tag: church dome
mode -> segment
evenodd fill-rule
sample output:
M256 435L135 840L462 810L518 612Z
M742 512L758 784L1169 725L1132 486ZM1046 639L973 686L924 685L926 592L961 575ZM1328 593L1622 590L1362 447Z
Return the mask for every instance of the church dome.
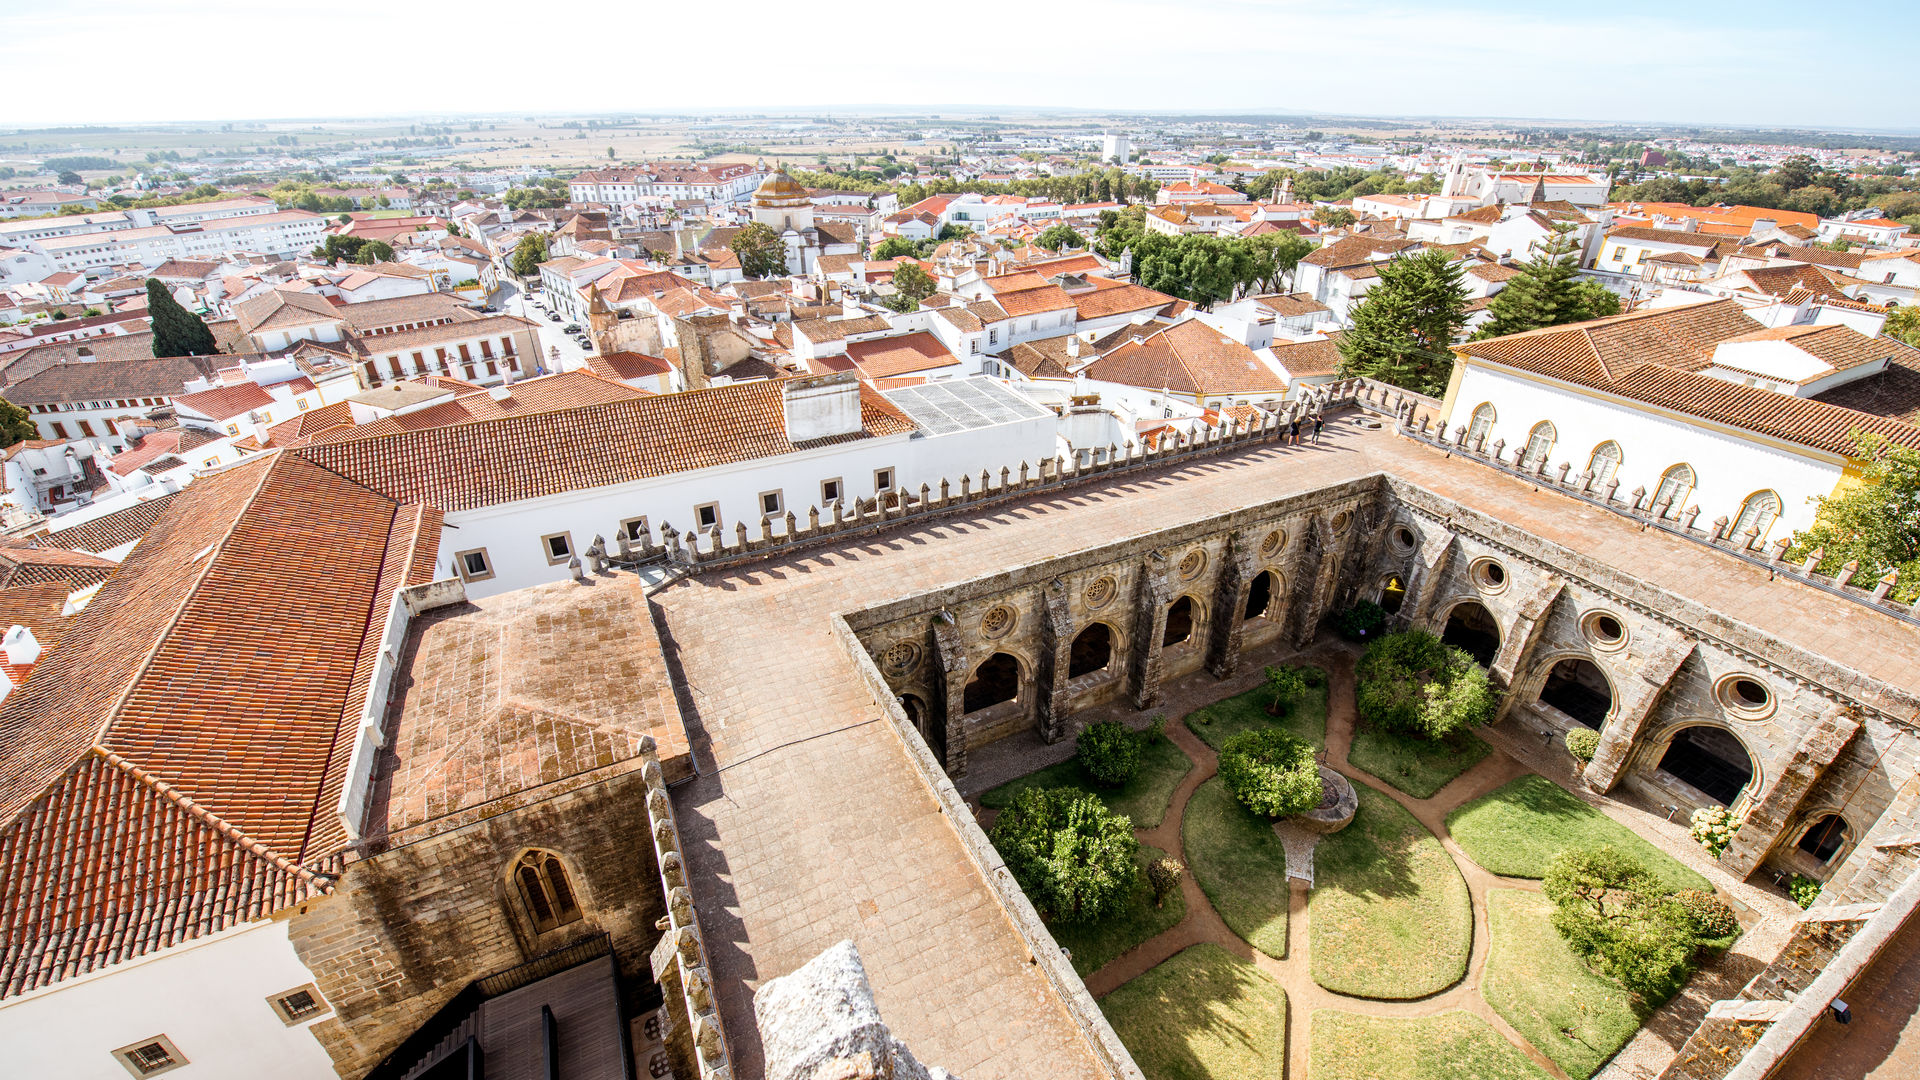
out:
M753 205L760 207L785 207L802 205L810 202L810 192L789 176L784 169L776 169L760 182L753 195Z

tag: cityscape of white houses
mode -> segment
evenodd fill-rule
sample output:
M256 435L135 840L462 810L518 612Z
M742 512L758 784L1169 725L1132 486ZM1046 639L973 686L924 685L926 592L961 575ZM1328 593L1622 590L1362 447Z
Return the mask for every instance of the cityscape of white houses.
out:
M1771 207L1634 201L1586 156L1430 140L1260 137L1203 124L1007 138L920 116L868 160L785 167L744 151L680 160L476 168L424 153L403 169L344 154L319 175L272 161L196 183L25 180L0 194L0 391L32 428L4 451L0 554L0 1036L19 1075L423 1079L553 1067L552 1031L604 1058L609 1080L643 1059L684 1080L723 1078L766 978L712 934L799 875L759 853L720 894L713 865L793 804L743 826L694 798L718 761L818 736L796 703L772 725L748 728L756 694L687 675L734 638L790 618L794 657L828 640L863 694L841 720L875 723L860 784L929 807L904 838L953 855L978 832L953 790L971 740L1070 737L1076 707L1151 699L1163 677L1233 670L1243 648L1309 644L1336 606L1391 597L1390 619L1453 633L1453 613L1483 600L1489 676L1528 724L1599 726L1608 777L1643 796L1738 809L1758 824L1724 865L1832 882L1850 901L1886 903L1920 817L1908 733L1920 688L1788 653L1784 639L1695 640L1627 570L1592 571L1472 493L1488 483L1618 529L1597 559L1677 538L1818 608L1838 637L1878 626L1901 649L1917 616L1890 580L1825 576L1784 556L1826 498L1861 482L1863 435L1920 450L1920 352L1886 331L1920 300L1920 242L1874 207L1823 215ZM1726 792L1666 786L1637 731L1713 663L1713 688L1799 669L1787 732ZM1415 256L1457 268L1466 319L1435 397L1354 377L1355 311ZM1124 1077L1133 1064L1031 910L989 881L968 896L1027 983ZM1552 613L1590 592L1647 619L1593 654L1664 667L1587 720L1556 710L1554 668L1525 662L1541 640L1572 658L1596 638ZM1501 296L1556 250L1577 282L1619 301L1620 314L1489 337ZM1155 245L1260 244L1297 237L1299 260L1211 295L1139 264ZM889 592L858 579L1043 518L1086 522L1114 499L1153 509L1007 566L984 555L911 565ZM1766 814L1854 737L1839 713L1875 724L1870 794L1819 817ZM1074 621L1111 602L1107 667L1076 673ZM1351 198L1307 198L1312 170L1395 169ZM701 623L700 591L754 596L753 627ZM1001 702L967 705L988 664L1028 647ZM824 769L723 766L727 784L811 783ZM797 606L813 574L850 589L815 626ZM1454 479L1458 503L1391 473L1407 461ZM735 242L755 225L779 238L768 268ZM1521 589L1475 569L1525 549ZM1772 714L1734 703L1730 731L1755 732ZM877 984L906 1002L891 943ZM1043 182L1094 171L1074 202ZM214 342L167 355L197 319ZM1162 632L1182 599L1190 643ZM771 646L760 681L790 689ZM1039 501L998 520L980 501Z

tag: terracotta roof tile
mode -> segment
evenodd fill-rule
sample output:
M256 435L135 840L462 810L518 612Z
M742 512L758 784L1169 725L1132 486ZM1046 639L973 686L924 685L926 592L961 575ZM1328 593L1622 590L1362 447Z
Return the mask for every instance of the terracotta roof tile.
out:
M421 502L451 512L789 453L799 448L786 437L781 382L763 380L550 412L308 447L295 451L325 468L404 502ZM877 394L862 388L864 431L837 441L910 433L912 422Z
M1282 393L1287 386L1243 344L1224 337L1217 330L1198 320L1187 320L1137 342L1129 342L1088 365L1082 372L1089 378L1185 394Z
M77 525L52 531L45 535L45 540L55 546L86 552L99 553L140 540L177 496L178 492L161 495Z

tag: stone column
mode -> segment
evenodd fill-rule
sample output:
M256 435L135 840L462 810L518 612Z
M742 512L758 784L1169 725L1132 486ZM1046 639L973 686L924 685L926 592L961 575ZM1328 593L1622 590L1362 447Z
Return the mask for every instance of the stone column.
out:
M1426 536L1412 565L1412 581L1408 582L1409 597L1403 608L1403 616L1408 626L1428 626L1433 617L1433 606L1456 547L1456 534L1450 530L1442 529L1436 533ZM1432 630L1438 634L1445 628L1434 626Z
M1056 578L1042 591L1036 678L1036 715L1038 731L1048 745L1059 741L1065 729L1064 698L1067 689L1073 631L1068 601L1063 583Z
M1293 620L1291 639L1296 648L1304 648L1310 644L1338 582L1339 561L1327 523L1317 516L1308 527L1302 539L1291 574L1295 599L1290 616Z
M1564 579L1550 574L1518 604L1514 624L1505 633L1490 669L1492 681L1509 692L1503 699L1496 722L1505 717L1514 706L1513 683L1525 669L1546 623L1554 602L1564 589Z
M1602 729L1594 756L1583 772L1583 781L1593 791L1605 794L1617 784L1639 741L1639 737L1674 676L1697 645L1691 637L1681 636L1655 645L1630 678L1622 679L1612 716Z
M1157 703L1160 689L1162 642L1172 590L1169 578L1171 570L1165 553L1157 550L1150 553L1140 573L1136 596L1134 625L1132 635L1134 644L1130 673L1132 697L1136 708L1145 710Z
M1251 584L1257 572L1257 542L1230 532L1222 554L1215 592L1210 601L1212 616L1209 635L1207 668L1216 678L1225 679L1237 674L1245 624L1243 617Z
M1823 712L1757 797L1751 800L1742 825L1719 860L1736 877L1743 878L1752 873L1779 840L1787 822L1793 817L1804 797L1861 727L1848 706L1836 702Z
M945 736L944 765L950 777L959 777L965 775L967 743L965 727L964 690L970 673L963 644L951 614L943 610L933 618L932 635L935 648L932 658L943 674L944 690L928 707L938 710Z

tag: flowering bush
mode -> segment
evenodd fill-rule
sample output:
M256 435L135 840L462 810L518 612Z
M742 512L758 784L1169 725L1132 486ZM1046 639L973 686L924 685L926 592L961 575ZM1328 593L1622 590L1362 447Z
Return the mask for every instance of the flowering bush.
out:
M1690 816L1690 833L1693 839L1702 845L1716 858L1720 857L1741 825L1741 821L1735 817L1724 807L1709 807L1697 810Z
M1577 727L1567 731L1564 737L1566 747L1571 755L1582 762L1591 762L1599 746L1599 732L1583 727Z

